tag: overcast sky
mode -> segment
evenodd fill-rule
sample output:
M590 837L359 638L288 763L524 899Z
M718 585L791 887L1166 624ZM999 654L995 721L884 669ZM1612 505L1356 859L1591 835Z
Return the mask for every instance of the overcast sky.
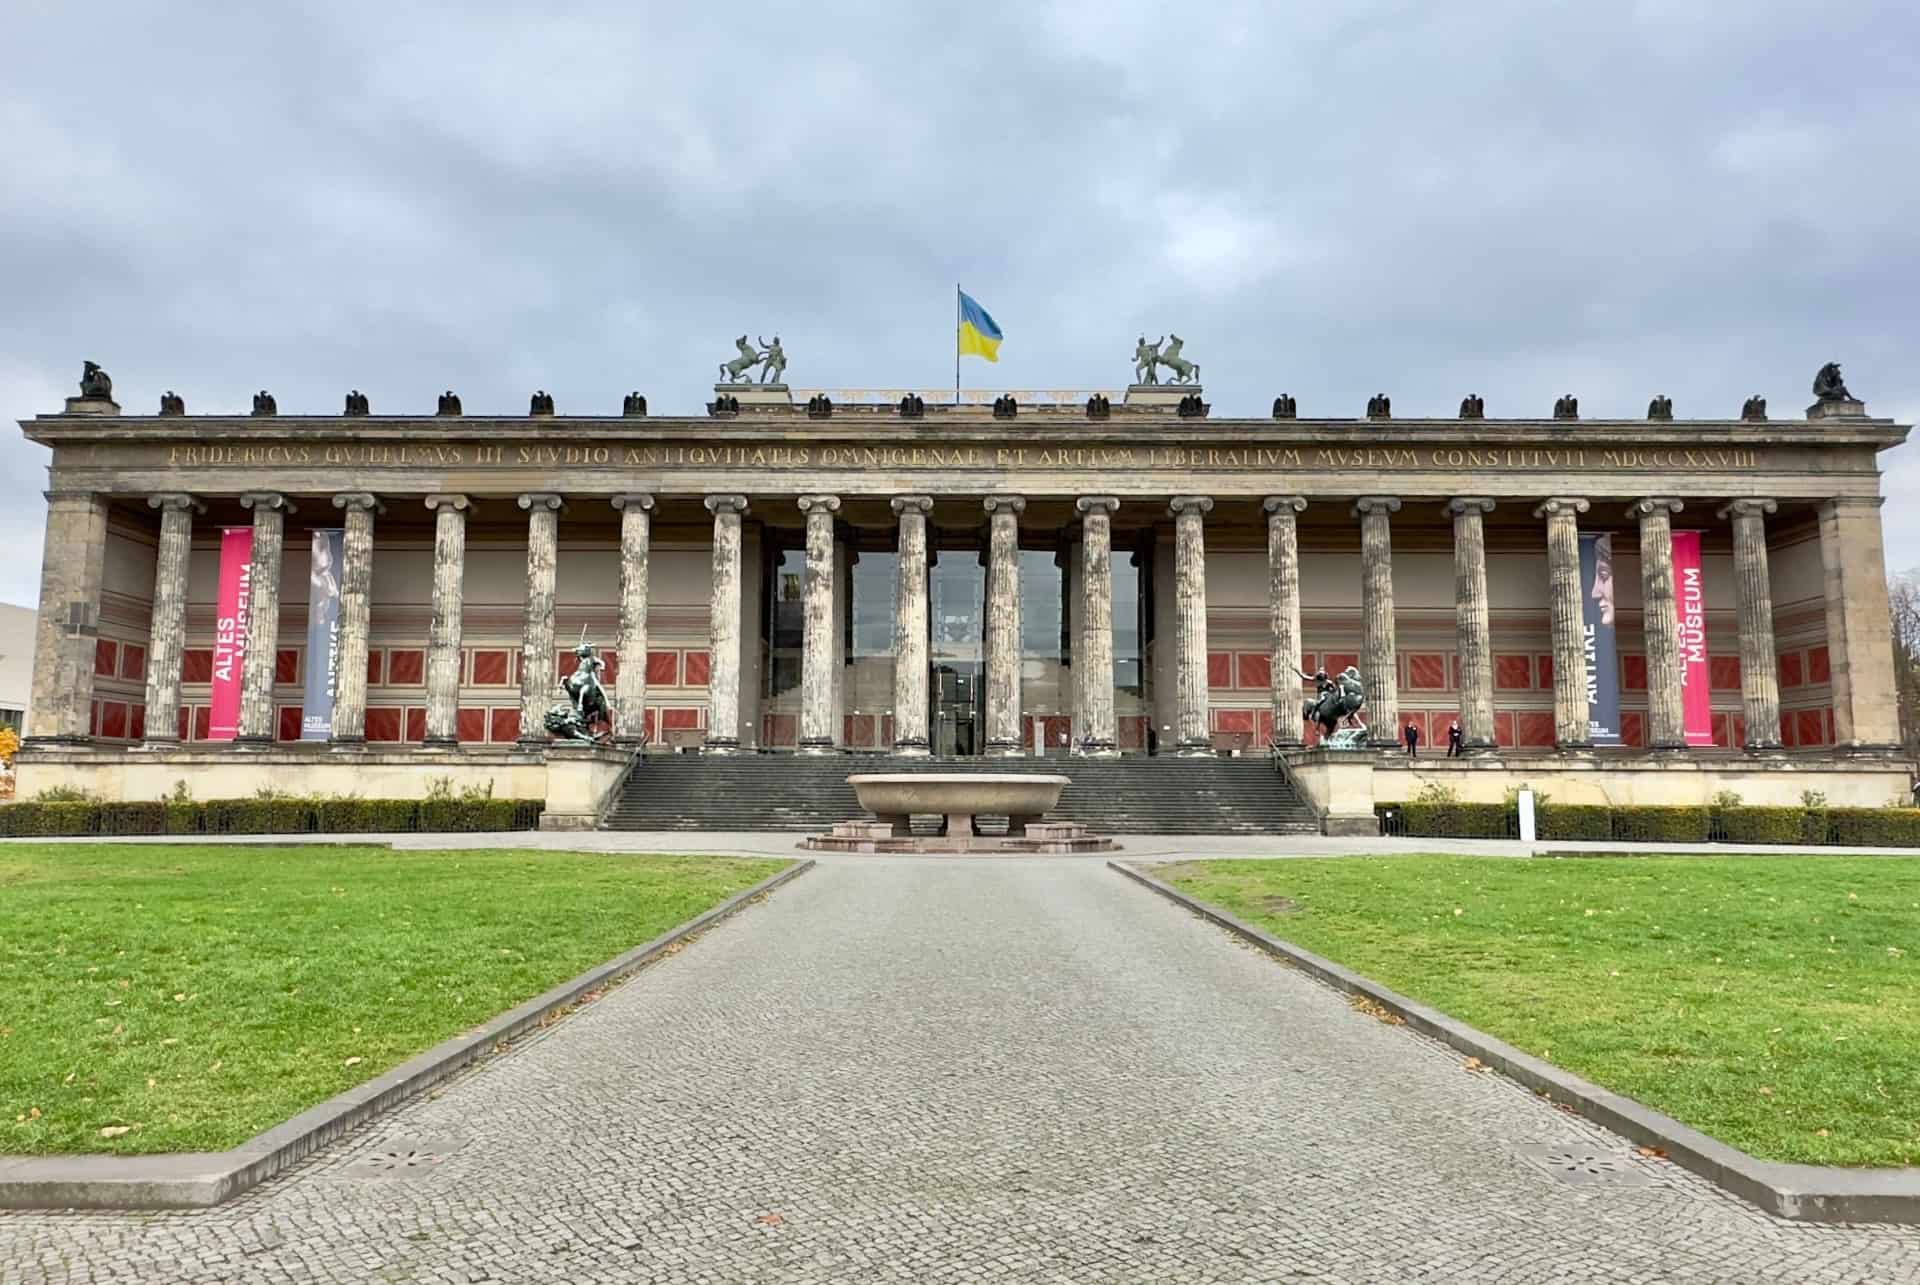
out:
M1650 394L1669 393L1680 416L1733 414L1756 391L1782 416L1802 412L1816 367L1837 358L1871 412L1911 422L1920 411L1914 306L1920 298L1920 17L1911 4L1808 0L1613 3L1068 3L546 4L74 4L5 0L0 19L0 437L2 601L36 602L46 451L21 440L10 421L59 408L88 357L108 367L123 407L150 414L170 387L196 412L245 411L255 388L271 388L283 413L336 412L349 386L368 392L375 412L430 412L439 389L457 388L468 410L522 413L535 386L553 391L561 411L615 413L626 389L642 389L656 412L696 412L736 334L782 335L795 386L940 386L952 380L953 283L964 282L1007 333L998 367L968 361L969 385L1019 388L1123 386L1136 334L1181 333L1218 414L1263 414L1276 392L1294 392L1303 414L1357 415L1377 390L1404 413L1452 413L1463 392L1482 392L1490 415L1543 413L1571 390L1587 415L1642 415ZM1920 565L1920 469L1911 446L1885 456L1890 565Z

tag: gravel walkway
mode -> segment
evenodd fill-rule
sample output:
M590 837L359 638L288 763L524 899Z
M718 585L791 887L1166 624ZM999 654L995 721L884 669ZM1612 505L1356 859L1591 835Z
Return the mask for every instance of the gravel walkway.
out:
M0 1215L0 1281L358 1282L1340 1281L1920 1281L1920 1230L1805 1226L1776 1221L1498 1079L1464 1071L1459 1056L1350 1010L1343 1000L1090 861L864 859L823 865L537 1039L393 1114L226 1208L168 1215ZM1570 1148L1600 1180L1569 1184L1527 1148Z

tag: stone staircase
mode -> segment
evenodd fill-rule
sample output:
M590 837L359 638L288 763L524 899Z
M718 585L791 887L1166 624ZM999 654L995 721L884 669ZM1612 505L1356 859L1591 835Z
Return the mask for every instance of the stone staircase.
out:
M630 776L603 823L606 829L635 831L814 832L866 816L844 778L850 774L917 771L1058 773L1072 778L1052 819L1081 822L1097 834L1317 834L1320 830L1310 807L1265 757L1121 758L919 759L861 755L750 754L727 757L679 754L652 756ZM983 833L1004 832L1004 818L981 819ZM932 817L914 823L932 834Z

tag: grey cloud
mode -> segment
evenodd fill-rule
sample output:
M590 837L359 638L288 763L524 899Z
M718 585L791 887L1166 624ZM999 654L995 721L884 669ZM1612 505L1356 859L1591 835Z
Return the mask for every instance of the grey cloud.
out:
M1730 414L1752 391L1791 411L1819 362L1838 357L1876 414L1920 414L1909 307L1920 283L1919 174L1911 162L1920 98L1904 61L1920 21L1902 4L1533 6L1073 3L1050 5L567 6L320 4L233 11L135 5L10 5L0 19L0 46L16 51L0 104L0 419L54 409L88 356L109 365L129 407L148 412L171 386L196 410L244 410L254 388L271 387L285 410L330 409L355 385L381 410L424 409L449 385L473 408L520 408L537 385L568 409L610 410L636 386L662 411L695 409L732 334L781 332L799 384L939 386L951 377L951 285L963 280L1008 331L1000 366L967 365L974 386L1118 385L1137 332L1184 334L1220 410L1256 414L1283 388L1309 413L1355 414L1381 388L1402 408L1447 410L1470 388L1497 414L1538 413L1571 388L1590 414L1637 413L1660 390L1685 414ZM0 452L14 547L37 549L41 452L12 439ZM1889 561L1920 564L1920 468L1889 456ZM0 599L33 601L37 576L29 556L0 569Z

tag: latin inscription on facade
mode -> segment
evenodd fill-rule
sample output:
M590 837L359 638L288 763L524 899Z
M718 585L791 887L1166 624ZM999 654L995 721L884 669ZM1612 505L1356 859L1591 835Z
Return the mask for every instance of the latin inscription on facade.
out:
M1197 470L1220 472L1475 471L1485 472L1667 470L1735 473L1759 467L1759 452L1747 448L1438 446L1191 445L1062 445L989 443L879 445L862 443L529 443L407 442L181 443L160 448L166 468L282 468L287 467L525 469L584 467L765 471L833 469L1019 472ZM140 448L106 449L103 461L130 467L152 462Z

